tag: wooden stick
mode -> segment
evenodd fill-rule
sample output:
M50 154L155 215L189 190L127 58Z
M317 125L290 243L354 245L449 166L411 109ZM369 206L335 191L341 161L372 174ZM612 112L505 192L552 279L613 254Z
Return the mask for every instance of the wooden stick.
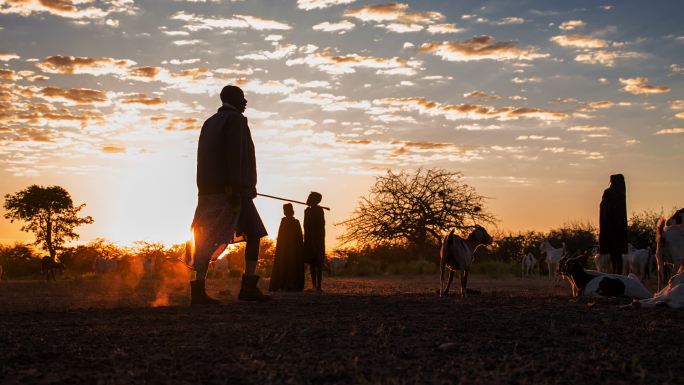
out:
M260 196L278 200L294 203L305 205L308 205L304 202L298 201L280 197L265 194L259 193L256 195ZM318 206L326 210L330 210L330 207Z

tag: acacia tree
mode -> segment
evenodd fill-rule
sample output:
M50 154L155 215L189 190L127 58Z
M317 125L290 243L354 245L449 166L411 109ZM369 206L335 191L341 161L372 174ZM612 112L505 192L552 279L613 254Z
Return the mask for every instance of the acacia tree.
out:
M395 173L390 170L384 176L378 176L367 197L362 197L349 219L338 224L345 226L345 233L338 238L343 244L354 243L365 245L376 245L390 243L407 243L415 246L432 248L438 245L445 234L453 228L462 233L474 224L493 224L495 217L483 210L485 198L477 193L474 188L463 182L461 173L436 168L427 170L419 169L414 172L402 171Z
M78 239L79 235L74 230L76 226L94 223L91 216L79 217L78 213L85 205L74 206L70 195L64 188L57 186L43 187L36 184L14 194L5 195L4 207L8 212L3 216L12 222L16 220L27 222L21 227L21 231L33 232L36 238L35 244L48 251L54 261L58 250L62 248L65 242L72 239Z

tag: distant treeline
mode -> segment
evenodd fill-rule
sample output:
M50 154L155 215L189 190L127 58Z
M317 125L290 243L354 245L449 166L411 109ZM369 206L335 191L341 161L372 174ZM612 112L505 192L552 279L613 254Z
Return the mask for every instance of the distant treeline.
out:
M547 237L554 247L560 247L564 243L569 254L589 255L597 241L597 229L589 223L573 222L547 232L494 233L495 243L487 248L480 248L476 255L475 272L490 272L494 274L515 272L522 256L529 252L539 259L541 242ZM436 274L439 258L439 245L416 246L405 244L377 244L335 249L328 256L328 260L337 260L342 263L331 263L336 274L347 275L409 274ZM66 267L65 276L80 276L94 273L96 258L113 259L125 263L134 259L152 258L160 268L169 263L180 263L185 248L184 244L166 246L160 243L138 242L132 247L122 247L101 238L86 245L65 248L57 255ZM36 278L40 277L40 259L46 254L37 252L32 246L24 244L0 245L0 264L4 269L3 278L8 279ZM653 211L644 211L632 215L629 221L629 241L637 248L649 247L654 251L655 227L659 214ZM244 243L227 250L225 257L229 260L227 272L211 271L210 277L220 278L225 274L239 275L244 268ZM264 239L261 246L258 271L263 276L269 276L272 268L276 243L269 239Z

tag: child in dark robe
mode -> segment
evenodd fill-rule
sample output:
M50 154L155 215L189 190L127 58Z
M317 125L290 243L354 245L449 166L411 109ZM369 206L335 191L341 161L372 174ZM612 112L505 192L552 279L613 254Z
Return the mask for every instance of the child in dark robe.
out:
M323 208L318 205L322 199L322 194L315 192L311 192L308 197L306 203L309 207L305 208L304 223L304 245L305 259L310 265L310 270L313 289L317 292L322 292L322 271L325 259L325 222Z
M269 288L270 291L276 291L280 290L289 291L302 291L304 286L303 236L300 222L294 216L294 210L292 204L288 204L283 205L284 216L281 220L277 238L274 263Z

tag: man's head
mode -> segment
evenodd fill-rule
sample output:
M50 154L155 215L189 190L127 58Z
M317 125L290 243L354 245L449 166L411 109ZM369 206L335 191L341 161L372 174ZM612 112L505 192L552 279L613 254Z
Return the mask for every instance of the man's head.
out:
M322 195L320 193L316 192L311 192L308 197L306 203L309 206L314 206L320 203L322 199Z
M223 103L227 103L231 105L237 109L241 113L245 111L247 103L243 92L238 86L228 85L223 88L220 94L220 98Z

